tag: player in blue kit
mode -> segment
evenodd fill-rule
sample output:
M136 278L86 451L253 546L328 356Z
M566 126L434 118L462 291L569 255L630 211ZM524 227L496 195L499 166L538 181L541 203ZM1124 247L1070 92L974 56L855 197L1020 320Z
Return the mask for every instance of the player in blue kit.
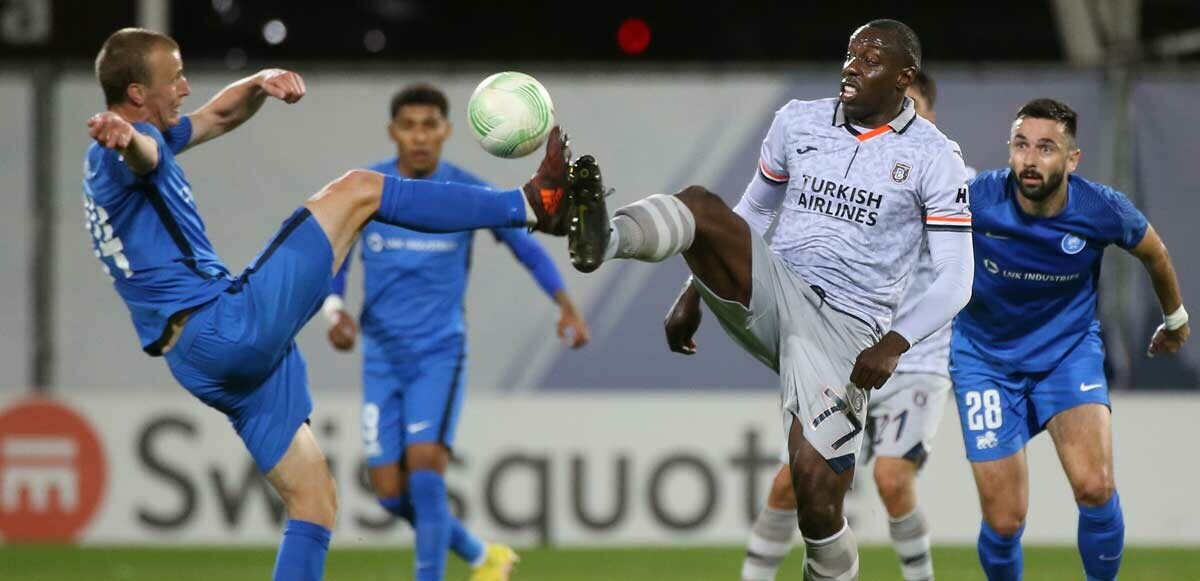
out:
M330 293L331 280L363 227L372 219L432 232L527 226L558 235L566 234L566 214L545 211L563 205L568 159L557 128L549 136L546 155L534 175L521 189L502 191L466 185L404 179L365 170L353 170L326 185L297 210L241 274L234 276L215 254L185 175L176 158L190 148L223 135L250 118L270 96L294 104L307 93L303 79L293 72L271 69L232 83L190 115L180 115L183 100L190 92L177 43L166 35L141 29L121 29L107 38L97 57L94 70L105 95L106 110L88 119L91 143L84 162L83 197L94 251L129 310L143 350L151 356L164 356L175 378L198 399L227 415L261 470L283 500L289 517L275 563L274 579L305 580L321 579L336 512L335 481L306 421L312 410L304 361L293 339Z
M364 348L362 429L371 485L384 509L412 523L416 533L416 580L442 580L448 548L472 565L474 581L506 580L517 556L510 548L496 544L486 547L449 512L444 476L465 394L466 357L464 303L474 232L425 233L373 221L362 230L365 298L361 318ZM442 148L451 131L446 95L430 85L415 85L398 92L391 101L389 131L398 155L369 167L386 175L487 186L482 179L440 158ZM553 259L521 228L496 228L493 235L508 246L542 288L560 307L559 337L570 337L573 348L586 344L589 330L569 297ZM333 283L333 290L323 309L330 323L329 338L335 349L352 349L357 331L353 318L342 307L350 260L346 260Z
M1067 105L1045 98L1026 103L1017 114L1009 137L1010 168L982 173L970 185L976 267L972 299L954 321L950 368L966 447L980 497L983 517L978 543L980 562L989 580L1016 580L1022 578L1021 538L1028 506L1027 442L1043 430L1049 431L1079 507L1078 544L1087 580L1115 580L1123 551L1124 523L1113 474L1110 404L1104 370L1104 352L1096 310L1100 266L1104 248L1113 243L1141 260L1149 274L1165 318L1150 340L1149 353L1176 352L1190 334L1178 282L1163 240L1122 193L1074 175L1081 153L1075 140L1077 116Z

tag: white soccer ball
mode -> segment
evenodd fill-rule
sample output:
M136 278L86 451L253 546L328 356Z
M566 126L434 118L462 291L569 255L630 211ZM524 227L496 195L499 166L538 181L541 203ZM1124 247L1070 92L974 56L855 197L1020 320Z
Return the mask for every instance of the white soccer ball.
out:
M517 158L525 156L539 148L545 141L555 122L553 104L549 95L543 85L530 75L512 71L493 74L482 81L473 92L467 107L468 120L473 134L482 147L491 154L503 158Z

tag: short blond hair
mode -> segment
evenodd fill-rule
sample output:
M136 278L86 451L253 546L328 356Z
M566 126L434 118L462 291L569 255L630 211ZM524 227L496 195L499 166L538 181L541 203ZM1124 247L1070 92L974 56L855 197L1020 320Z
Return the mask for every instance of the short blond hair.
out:
M163 47L172 50L178 50L178 45L174 39L162 33L140 28L124 28L111 34L100 49L95 62L95 75L102 88L107 106L112 106L123 103L127 100L127 88L131 83L149 84L151 76L147 58L152 49Z

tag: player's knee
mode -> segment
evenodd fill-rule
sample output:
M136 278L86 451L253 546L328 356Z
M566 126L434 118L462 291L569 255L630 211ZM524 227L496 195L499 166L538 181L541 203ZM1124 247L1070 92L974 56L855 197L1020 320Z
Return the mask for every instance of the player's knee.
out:
M338 507L336 484L326 465L323 463L319 466L307 471L307 477L298 479L289 487L279 491L287 509L289 517L316 523L326 527L332 527L335 521Z
M784 466L778 471L773 479L767 502L768 506L775 509L784 510L795 510L797 505L794 493L792 489L792 483L788 467Z
M911 473L901 467L892 465L888 463L876 462L874 476L878 492L885 505L893 504L907 495L913 483L913 478Z
M1086 506L1101 506L1108 502L1115 492L1115 485L1110 474L1101 472L1089 476L1074 485L1074 495L1077 503Z
M728 207L724 200L703 186L697 185L690 185L679 192L674 196L681 201L691 210L694 215L703 215L712 211L717 207L727 208Z
M329 184L315 197L335 199L342 203L362 208L366 211L372 213L378 208L383 185L384 175L368 170L355 169L347 172Z
M430 470L444 474L449 462L449 450L444 446L438 443L421 443L408 446L405 452L405 462L406 468L410 473L422 470Z
M991 529L1003 536L1011 536L1016 534L1024 524L1025 514L1015 507L995 507L983 506L983 519Z

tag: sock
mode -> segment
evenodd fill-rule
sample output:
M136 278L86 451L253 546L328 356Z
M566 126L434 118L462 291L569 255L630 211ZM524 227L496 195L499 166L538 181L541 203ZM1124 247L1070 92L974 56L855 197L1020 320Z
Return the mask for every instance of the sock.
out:
M743 581L773 581L783 560L790 551L793 537L797 527L795 511L774 509L768 506L759 513L752 527L741 575Z
M449 519L451 530L449 549L473 567L479 566L486 559L486 548L483 542L475 536L454 516L450 514ZM392 514L406 520L415 527L415 518L411 495L405 494L397 497L383 498L379 499L380 504Z
M805 581L857 581L859 567L858 550L856 538L847 521L842 530L825 539L815 540L805 538L806 550Z
M520 189L501 191L470 185L398 178L394 176L386 176L379 206L374 218L383 222L423 232L450 232L486 228L527 226L526 201Z
M900 560L902 577L906 581L922 581L934 579L932 560L930 550L931 545L928 526L922 512L917 508L907 515L896 519L889 519L890 534L894 548Z
M272 578L276 581L320 581L323 576L325 561L331 538L331 531L323 526L302 520L289 519L286 524L276 561Z
M617 210L611 222L612 234L605 255L620 258L629 258L650 262L658 262L687 250L694 240L696 226L694 216L684 203L674 196L656 194Z
M1024 524L1011 536L1006 537L993 530L986 522L982 522L977 548L981 564L988 581L1017 581L1022 578L1023 570L1023 556L1020 539L1024 529Z
M443 581L451 534L450 517L446 488L443 477L433 470L417 470L410 474L409 481L416 519L415 527L416 539L416 581Z
M1079 505L1078 536L1078 546L1088 581L1108 581L1115 580L1120 566L1124 540L1124 528L1123 515L1118 494L1114 491L1113 496L1104 505L1093 507Z

